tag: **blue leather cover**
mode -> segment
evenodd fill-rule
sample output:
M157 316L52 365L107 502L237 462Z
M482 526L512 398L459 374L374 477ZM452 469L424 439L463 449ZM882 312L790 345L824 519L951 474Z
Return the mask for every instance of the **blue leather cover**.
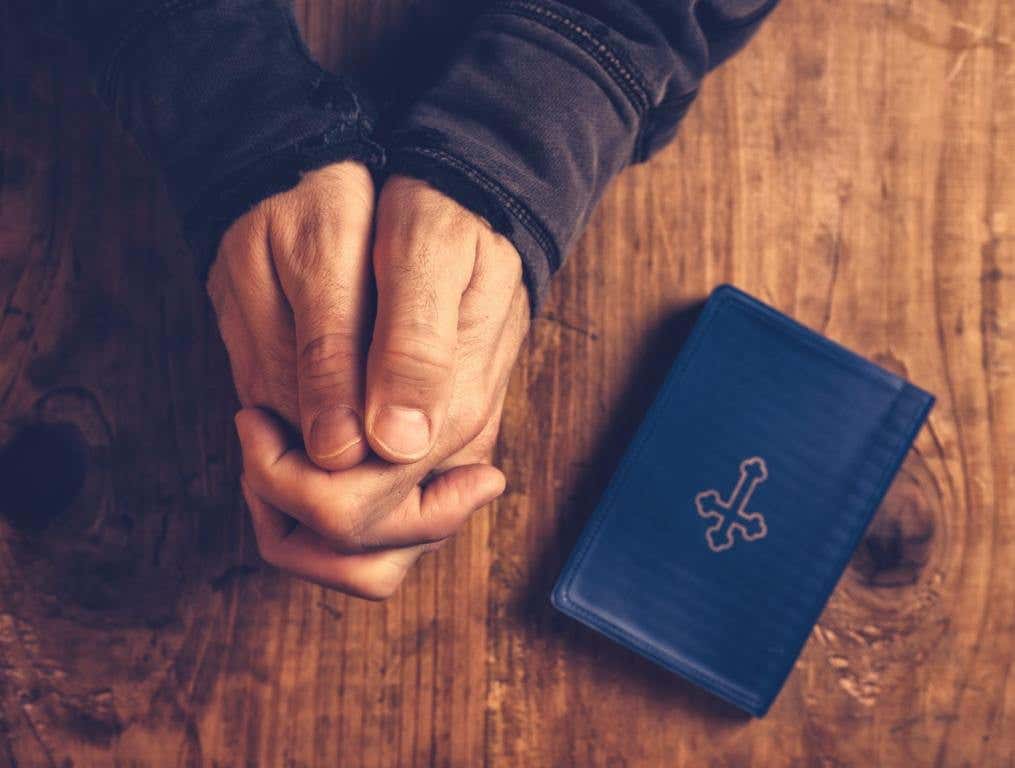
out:
M551 600L558 609L760 718L772 703L933 402L932 396L732 287L722 285L712 295L554 588Z

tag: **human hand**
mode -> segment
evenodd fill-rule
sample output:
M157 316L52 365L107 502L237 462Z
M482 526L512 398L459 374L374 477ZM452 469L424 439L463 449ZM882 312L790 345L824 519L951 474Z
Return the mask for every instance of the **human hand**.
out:
M325 468L337 469L361 462L368 452L361 425L365 361L372 308L372 293L369 261L374 212L374 186L369 169L356 162L340 162L306 174L295 188L266 199L235 222L224 234L206 286L216 312L241 405L268 408L303 433L312 459Z
M366 422L369 443L384 460L374 457L344 472L330 472L315 465L306 452L290 444L281 425L262 411L249 408L238 415L237 424L244 453L244 491L253 515L260 550L265 559L302 577L364 597L383 598L395 589L413 562L426 550L455 531L475 509L501 493L504 481L499 472L481 463L488 461L496 439L508 378L529 323L529 306L517 251L481 219L422 182L394 177L384 187L379 204L373 262L378 292L378 311L367 366ZM388 419L382 412L386 405L423 413ZM444 473L422 487L420 483L434 471ZM412 431L422 426L427 430L412 441Z

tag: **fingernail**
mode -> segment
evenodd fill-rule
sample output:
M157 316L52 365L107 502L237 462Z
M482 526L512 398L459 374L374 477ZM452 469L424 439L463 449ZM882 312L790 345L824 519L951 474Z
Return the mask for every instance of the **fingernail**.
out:
M310 443L314 456L320 459L330 459L339 455L362 440L362 434L359 418L353 410L344 406L338 406L322 412L316 417L311 428Z
M430 446L430 423L425 413L417 409L389 405L382 407L375 417L373 427L373 435L391 454L406 458L422 457Z

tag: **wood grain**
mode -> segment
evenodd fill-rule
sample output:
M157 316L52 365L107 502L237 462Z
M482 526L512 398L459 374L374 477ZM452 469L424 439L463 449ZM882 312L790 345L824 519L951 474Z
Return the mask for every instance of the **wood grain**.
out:
M672 147L614 182L533 328L510 391L498 456L510 479L509 493L412 574L400 593L386 604L367 604L288 579L259 564L237 490L238 454L230 418L236 407L222 347L158 179L87 89L80 55L19 5L0 4L0 527L0 765L529 766L1015 766L1015 488L1015 8L1006 0L785 2L746 51L710 79ZM753 722L551 611L546 593L679 341L689 308L720 281L731 281L937 394L938 404L768 718ZM383 90L405 51L436 61L446 51L428 31L460 16L469 4L304 0L296 9L312 48L332 68L350 68Z

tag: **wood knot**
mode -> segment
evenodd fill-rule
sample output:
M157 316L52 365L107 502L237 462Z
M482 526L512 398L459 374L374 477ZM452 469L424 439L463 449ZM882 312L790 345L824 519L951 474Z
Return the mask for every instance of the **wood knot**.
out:
M872 522L852 561L852 567L860 582L868 587L881 588L907 587L916 584L930 557L935 531L933 507L911 474L900 474Z
M54 520L67 512L81 491L84 484L88 466L88 445L79 428L70 422L28 424L22 427L0 452L0 488L4 488L3 501L0 511L19 531L41 532Z

